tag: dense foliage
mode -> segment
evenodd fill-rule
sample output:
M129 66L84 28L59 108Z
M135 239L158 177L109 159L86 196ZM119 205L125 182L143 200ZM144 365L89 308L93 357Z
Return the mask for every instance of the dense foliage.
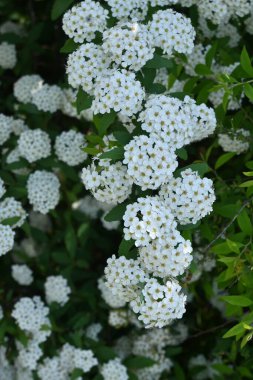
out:
M252 222L253 180L252 132L253 114L253 66L252 62L253 0L106 0L102 1L46 0L1 0L0 5L0 257L1 263L0 298L0 380L70 380L79 379L132 380L253 379L252 345L253 327L253 226Z

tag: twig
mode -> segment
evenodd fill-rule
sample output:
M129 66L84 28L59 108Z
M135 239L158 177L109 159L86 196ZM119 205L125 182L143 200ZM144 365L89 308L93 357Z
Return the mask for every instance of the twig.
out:
M227 326L228 325L232 323L236 322L236 320L231 320L224 322L225 323L219 325L203 331L201 331L195 334L188 337L187 340L190 339L196 338L210 333L215 332L215 331Z
M221 238L230 227L235 221L236 219L241 213L244 209L253 199L253 197L251 197L251 198L245 201L242 205L238 211L232 219L224 228L215 238L215 239L210 242L206 248L205 252L208 252L209 250L217 240Z

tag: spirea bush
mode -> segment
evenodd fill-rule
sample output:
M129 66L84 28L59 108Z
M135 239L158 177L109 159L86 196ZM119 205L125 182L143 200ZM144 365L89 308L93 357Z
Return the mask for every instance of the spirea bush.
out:
M30 0L25 2L1 0L0 5L0 253L1 266L0 287L0 380L224 380L253 379L252 345L253 327L253 148L253 82L252 41L253 0L247 0L53 0Z

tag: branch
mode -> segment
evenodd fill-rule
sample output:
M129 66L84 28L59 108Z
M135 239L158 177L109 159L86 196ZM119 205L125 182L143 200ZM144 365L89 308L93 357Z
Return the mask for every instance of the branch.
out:
M235 221L236 219L241 213L248 204L253 200L253 195L252 197L244 202L238 211L234 216L232 219L224 228L215 238L215 239L211 241L208 245L205 250L205 252L208 252L209 250L217 240L221 238L230 227Z

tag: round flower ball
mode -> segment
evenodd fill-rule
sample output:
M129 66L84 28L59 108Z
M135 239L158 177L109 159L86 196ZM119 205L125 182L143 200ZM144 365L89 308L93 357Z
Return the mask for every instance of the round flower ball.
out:
M51 152L51 143L48 134L40 129L36 129L34 130L28 130L23 132L20 136L18 142L18 148L21 156L25 158L30 164L36 161L49 156Z
M0 67L3 69L13 69L15 66L17 61L16 50L15 45L7 43L8 42L2 42L0 45Z
M66 279L60 275L56 276L49 276L46 281L45 284L45 290L47 303L49 304L53 302L59 303L62 306L68 302L71 291L70 287L69 287Z
M28 103L32 101L32 92L43 83L43 79L38 75L36 74L32 74L34 75L26 75L21 77L15 82L14 87L14 95L17 100L23 103Z
M58 158L70 166L74 166L78 165L84 161L85 161L87 157L87 153L84 152L83 149L86 145L84 136L80 133L73 130L67 132L63 132L56 138L55 147L55 151Z
M60 199L60 194L59 187L60 189L60 184L59 180L56 175L50 172L37 170L29 176L27 184L28 196L29 201L32 206L33 204L33 210L41 212L43 214L47 214L51 210L55 209Z
M14 239L15 233L11 228L10 226L0 224L0 256L4 255L13 248L14 243Z

